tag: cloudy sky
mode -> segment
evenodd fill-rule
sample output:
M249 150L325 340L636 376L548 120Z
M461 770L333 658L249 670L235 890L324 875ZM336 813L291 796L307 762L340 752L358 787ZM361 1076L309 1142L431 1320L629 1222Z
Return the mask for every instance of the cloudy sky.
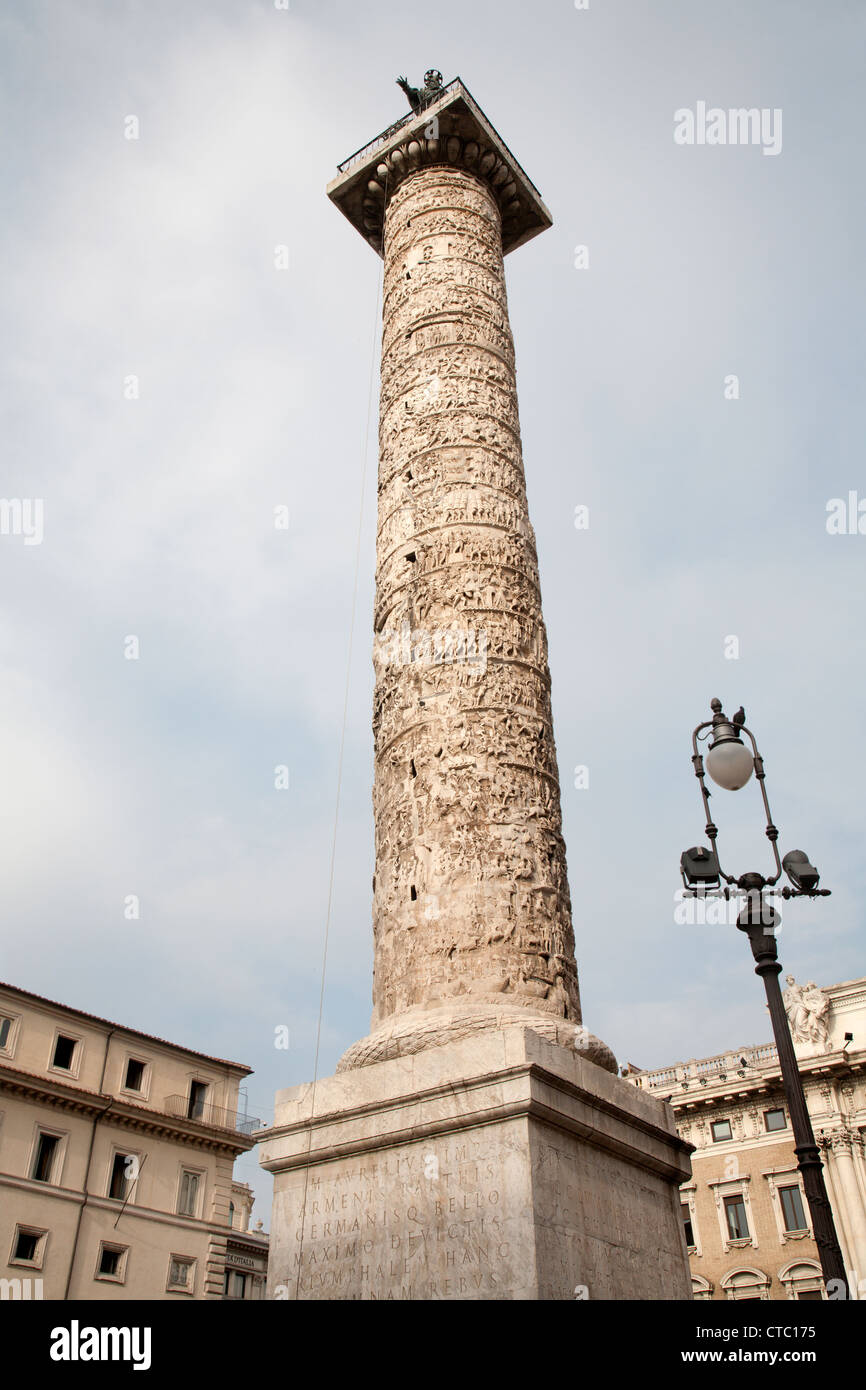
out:
M312 1080L358 528L361 554L319 1074L369 1028L371 964L372 615L375 518L375 431L364 449L381 262L324 196L338 162L407 110L394 78L459 74L543 194L555 226L506 260L531 515L537 533L585 1022L625 1060L651 1068L769 1038L771 1032L745 939L732 928L676 924L679 851L702 838L703 815L690 762L690 734L717 694L731 712L742 702L761 745L783 848L806 848L834 896L785 908L781 958L798 979L832 983L864 974L862 693L866 668L865 535L828 535L827 502L866 490L863 447L862 7L851 0L702 3L685 0L438 1L435 6L341 0L102 0L5 2L2 7L3 498L43 499L42 543L0 534L3 774L0 780L5 916L0 977L81 1008L250 1065L249 1110L269 1119L275 1088ZM781 150L674 143L674 112L698 106L780 110ZM755 785L714 802L724 846L738 869L770 865ZM256 1186L267 1218L267 1183L250 1154L237 1172ZM589 506L589 530L574 529L575 506ZM589 767L589 789L574 788L575 766ZM289 789L274 789L276 766L289 767ZM274 1048L277 1027L290 1029L289 1052Z

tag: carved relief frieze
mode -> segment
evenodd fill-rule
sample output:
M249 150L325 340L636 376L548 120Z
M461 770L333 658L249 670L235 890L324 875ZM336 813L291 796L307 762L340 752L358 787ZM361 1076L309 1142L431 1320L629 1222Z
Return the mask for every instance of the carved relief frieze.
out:
M479 1019L518 1009L522 1016L580 1023L580 1007L550 702L550 684L534 536L527 512L514 365L502 260L501 216L512 196L490 161L474 175L438 162L427 168L418 150L413 171L392 151L382 175L381 205L386 208L376 592L374 616L375 737L374 1028L390 1030L391 1042L357 1044L352 1056L371 1061L397 1046L401 1016L454 1007L455 1028L475 1008Z

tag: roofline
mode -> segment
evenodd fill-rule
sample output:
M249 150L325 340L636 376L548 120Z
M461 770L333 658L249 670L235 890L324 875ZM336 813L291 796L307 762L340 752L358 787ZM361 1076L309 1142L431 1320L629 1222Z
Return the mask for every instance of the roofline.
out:
M117 1125L129 1120L135 1125L145 1125L154 1130L170 1130L186 1139L204 1140L212 1146L234 1151L236 1157L254 1147L254 1143L240 1144L238 1139L251 1137L237 1130L223 1128L204 1120L181 1116L173 1116L167 1111L137 1103L109 1092L99 1092L34 1073L0 1062L0 1088L19 1088L41 1093L44 1097L94 1113L99 1117L108 1117ZM97 1101L107 1102L98 1106ZM191 1134L188 1126L194 1126ZM205 1136L201 1130L209 1131Z
M0 991L4 990L16 995L102 1025L112 1030L167 1047L174 1051L205 1060L216 1065L230 1068L244 1075L251 1075L254 1069L244 1064L207 1054L96 1015L38 994L15 985L0 981Z
M712 1054L702 1057L682 1058L659 1067L639 1067L635 1064L627 1063L634 1075L647 1074L663 1071L672 1070L678 1066L684 1066L691 1062L707 1061L721 1056L755 1050L759 1047L775 1046L775 1038L765 1039L759 1043L744 1043L728 1048L723 1052ZM866 975L830 985L819 985L818 987L824 994L830 994L853 986L862 987L866 984ZM812 1059L802 1059L807 1061Z

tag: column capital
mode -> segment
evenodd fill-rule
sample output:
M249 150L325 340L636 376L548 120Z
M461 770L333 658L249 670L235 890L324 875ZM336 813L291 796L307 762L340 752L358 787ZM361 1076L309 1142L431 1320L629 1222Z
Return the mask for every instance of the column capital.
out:
M341 164L338 176L328 185L327 194L379 255L383 255L384 216L388 198L400 183L419 168L442 165L464 169L491 186L502 216L502 247L504 255L552 225L552 218L538 191L459 78L445 86L441 97L422 111L394 124Z
M820 1149L825 1152L842 1153L851 1155L856 1141L855 1136L845 1129L838 1129L828 1132L822 1131L817 1141Z

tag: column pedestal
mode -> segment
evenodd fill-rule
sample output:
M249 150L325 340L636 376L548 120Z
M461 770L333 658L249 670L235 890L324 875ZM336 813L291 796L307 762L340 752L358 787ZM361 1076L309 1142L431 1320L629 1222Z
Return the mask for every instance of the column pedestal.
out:
M565 1048L552 1044L520 1025L368 1066L277 1094L275 1124L262 1141L262 1164L276 1177L268 1285L270 1298L310 1300L689 1299L691 1283L680 1214L679 1185L690 1176L689 1146L677 1136L671 1109Z

